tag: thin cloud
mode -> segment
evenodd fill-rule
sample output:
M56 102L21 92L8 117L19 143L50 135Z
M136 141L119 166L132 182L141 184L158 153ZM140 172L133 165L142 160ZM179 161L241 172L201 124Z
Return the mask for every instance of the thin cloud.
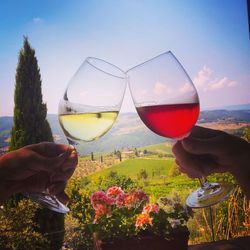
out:
M194 91L194 90L193 86L186 82L184 85L179 88L180 93L184 94L190 92Z
M218 89L225 87L228 83L228 81L227 77L223 77L223 78L219 80L217 79L213 80L210 84L209 82L208 89L209 89L213 90Z
M160 82L156 82L156 83L153 90L154 94L159 95L168 94L172 93L172 89L166 85Z
M228 87L233 87L237 85L237 82L235 81L231 81L228 83Z
M230 87L234 87L238 84L236 81L228 79L229 78L225 76L221 78L214 76L214 72L209 68L205 65L197 74L194 78L193 81L195 85L199 90L208 91L213 91L224 88Z
M194 77L193 81L196 86L199 87L205 86L211 77L213 72L212 70L205 65L198 73L197 76Z
M39 17L35 17L34 19L33 17L33 23L37 24L42 23L45 21L43 19Z

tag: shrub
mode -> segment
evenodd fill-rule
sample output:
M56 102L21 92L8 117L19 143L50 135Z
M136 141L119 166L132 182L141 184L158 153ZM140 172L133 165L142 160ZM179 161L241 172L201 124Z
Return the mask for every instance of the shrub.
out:
M176 164L177 163L173 163L168 173L168 177L175 177L181 174L181 173Z
M24 199L18 203L17 207L13 208L8 208L2 207L0 210L0 249L10 250L17 249L28 249L30 250L49 249L49 243L44 236L39 233L35 230L38 227L33 221L37 208L37 205L28 200Z

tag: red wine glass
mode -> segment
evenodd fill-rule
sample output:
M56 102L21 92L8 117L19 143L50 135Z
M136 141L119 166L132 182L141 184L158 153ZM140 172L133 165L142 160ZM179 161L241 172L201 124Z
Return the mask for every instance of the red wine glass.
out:
M179 140L188 136L191 130L197 121L200 109L199 98L196 89L184 68L171 51L168 51L128 70L127 74L131 95L138 114L146 126L155 133L161 136ZM208 207L217 203L228 197L232 188L230 184L209 183L205 176L200 179L201 187L190 195L187 199L187 205L194 208Z

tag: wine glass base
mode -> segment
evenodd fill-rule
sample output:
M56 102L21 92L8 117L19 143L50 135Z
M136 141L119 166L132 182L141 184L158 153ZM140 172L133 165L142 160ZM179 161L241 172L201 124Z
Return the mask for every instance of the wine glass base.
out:
M69 208L62 203L53 195L52 195L45 193L29 193L25 195L30 198L32 200L37 203L44 208L60 213L66 213L70 211Z
M209 186L208 186L204 188L200 188L191 193L188 197L186 201L187 206L191 207L192 208L203 208L211 206L216 204L228 198L230 195L233 189L233 185L229 183L209 183Z

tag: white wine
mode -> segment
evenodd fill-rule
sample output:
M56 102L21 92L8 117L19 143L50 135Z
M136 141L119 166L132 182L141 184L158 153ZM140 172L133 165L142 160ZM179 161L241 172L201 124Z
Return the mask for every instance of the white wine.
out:
M59 115L59 121L62 128L66 136L69 140L78 141L91 141L97 139L106 133L112 126L116 119L118 115L118 111L106 111L108 112L88 113L65 114Z

